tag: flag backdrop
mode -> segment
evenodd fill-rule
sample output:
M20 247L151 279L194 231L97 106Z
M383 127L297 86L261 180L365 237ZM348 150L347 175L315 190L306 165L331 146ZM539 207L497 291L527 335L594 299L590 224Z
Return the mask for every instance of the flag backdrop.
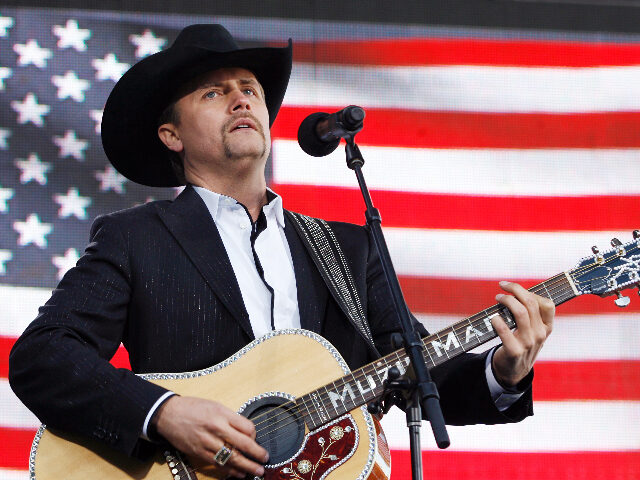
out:
M195 22L222 22L246 45L281 45L291 36L294 40L294 66L289 89L272 133L272 154L267 174L273 188L284 197L285 207L318 217L362 223L364 209L353 173L345 167L343 148L322 159L307 157L296 144L298 124L312 111L334 111L352 103L366 108L365 129L356 137L366 161L364 173L381 216L394 262L412 312L432 331L493 305L499 279L512 279L529 286L575 265L596 244L604 251L613 236L627 242L640 220L640 36L504 30L332 23L223 17L198 17L0 8L0 446L0 479L27 479L29 446L39 422L14 396L7 382L8 351L66 270L74 264L87 242L90 223L97 215L155 199L174 197L176 191L145 188L125 180L107 164L99 137L102 107L115 81L136 61L171 44L181 26ZM426 424L422 434L425 478L562 480L567 479L640 479L640 300L632 290L631 306L620 311L610 299L580 298L559 307L554 332L540 354L534 386L535 416L515 425L450 427L452 447L438 452ZM394 411L383 422L392 451L393 480L410 478L409 457L403 415ZM128 364L123 350L112 361L121 367Z

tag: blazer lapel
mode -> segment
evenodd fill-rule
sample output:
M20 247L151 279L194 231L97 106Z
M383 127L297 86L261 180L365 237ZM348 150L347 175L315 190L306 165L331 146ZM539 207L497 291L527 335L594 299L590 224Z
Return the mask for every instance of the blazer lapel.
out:
M293 261L296 280L298 304L302 328L321 334L322 322L325 315L328 293L329 293L323 280L297 233L288 216L285 214L285 235L287 239Z
M207 283L234 318L238 320L243 328L250 337L254 337L247 312L243 302L239 286L218 230L206 206L196 191L188 185L175 201L167 206L161 204L158 208L159 216L171 233L177 240Z

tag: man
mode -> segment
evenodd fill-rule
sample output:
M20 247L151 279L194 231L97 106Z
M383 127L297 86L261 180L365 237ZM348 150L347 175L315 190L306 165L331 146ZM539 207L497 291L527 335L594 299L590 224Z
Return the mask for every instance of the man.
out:
M189 455L222 465L229 476L262 475L269 454L255 442L254 424L215 401L177 396L126 371L115 369L107 362L122 342L126 345L135 372L174 372L198 370L222 361L253 339L273 329L302 327L323 335L339 350L351 368L358 367L391 350L389 337L398 327L376 252L364 227L340 223L329 224L348 262L355 292L366 314L365 336L345 313L339 296L315 265L314 254L293 226L292 216L282 209L281 199L266 188L264 169L270 146L270 129L283 99L291 68L291 44L284 48L239 49L228 31L218 25L193 25L183 30L170 49L142 60L121 78L108 99L103 118L103 145L110 160L119 171L132 180L151 186L188 185L174 202L156 202L98 218L92 227L90 244L77 266L68 273L11 352L10 381L17 394L45 424L99 439L130 455L148 439L162 438ZM534 360L551 329L554 312L553 303L528 292L517 284L500 283L507 294L496 299L510 309L518 325L512 333L498 316L491 320L504 345L488 355L463 355L433 370L446 420L454 424L515 422L531 414L531 371Z

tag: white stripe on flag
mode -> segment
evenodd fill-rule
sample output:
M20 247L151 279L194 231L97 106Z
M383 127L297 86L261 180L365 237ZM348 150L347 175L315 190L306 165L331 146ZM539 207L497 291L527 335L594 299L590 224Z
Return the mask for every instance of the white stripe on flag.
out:
M634 347L640 344L640 325L637 314L632 313L581 315L562 315L562 307L559 307L554 326L554 332L543 348L540 359L547 360L566 360L570 361L593 360L640 359L640 350ZM15 311L0 317L0 335L7 337L18 337L32 318L30 311L37 309L37 304L28 305L25 301L24 310L26 315L21 311ZM436 332L464 318L467 315L431 315L414 312L429 331ZM0 301L7 306L7 300L21 288L0 286ZM49 296L49 289L28 289L34 297L33 302ZM493 302L488 302L486 307L490 306ZM484 345L481 349L488 348Z
M5 427L26 429L31 428L37 428L41 423L34 414L27 409L17 397L11 389L9 383L6 379L0 379L0 413L0 427Z
M475 195L561 196L588 195L640 194L640 149L436 149L360 146L366 163L363 170L368 187L373 190L384 190ZM296 141L275 139L273 143L273 182L283 184L325 185L358 188L355 173L346 167L344 149L340 147L330 155L322 158L311 157L303 152Z
M640 66L568 68L560 67L535 67L531 68L488 66L377 67L295 63L284 101L284 105L325 106L343 107L352 103L363 107L396 108L400 105L405 109L426 110L505 112L569 112L628 111L640 109Z
M612 237L617 237L624 243L632 239L629 232L505 232L465 230L431 230L400 228L385 228L384 232L397 274L402 275L457 278L506 280L518 278L545 279L574 267L581 259L591 254L590 246L599 245L605 252Z
M0 305L2 305L3 312L0 316L0 336L17 337L22 333L30 322L34 320L38 313L38 308L46 302L51 295L51 289L28 287L18 287L6 285L0 285Z
M544 345L538 358L541 361L604 361L627 360L640 360L640 351L637 347L640 343L640 322L637 314L561 315L562 307L559 307L554 323L553 332ZM435 315L417 315L418 318L430 332L434 333L462 319L462 317ZM499 338L481 346L476 351L483 351L499 342Z
M450 450L456 451L527 452L608 451L632 450L640 448L640 402L626 401L588 401L584 402L535 402L535 415L515 424L495 425L449 426L448 430L451 440ZM381 422L391 449L409 449L409 441L406 430L406 422L404 413L395 407ZM437 450L428 423L424 422L421 437L423 450Z
M29 472L26 470L19 470L0 468L0 480L29 480Z
M535 405L535 416L520 424L501 426L488 426L484 425L457 427L449 427L453 450L484 450L488 448L493 451L543 451L620 450L640 448L640 438L637 434L640 429L640 401L606 401L552 402L538 401ZM0 408L3 413L0 417L0 426L5 427L29 429L39 427L40 421L24 407L10 390L6 381L0 381ZM383 425L391 448L403 449L408 448L408 442L404 438L404 414L396 409L383 419ZM423 435L423 450L434 448L431 440L424 440L429 435Z

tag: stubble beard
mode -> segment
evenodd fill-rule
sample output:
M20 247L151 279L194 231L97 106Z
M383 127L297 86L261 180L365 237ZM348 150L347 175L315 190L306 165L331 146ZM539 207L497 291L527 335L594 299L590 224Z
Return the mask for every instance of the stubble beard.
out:
M238 160L246 158L259 159L265 158L268 152L266 139L263 128L261 124L256 117L251 114L245 113L244 114L235 116L230 119L222 126L221 131L224 155L229 160ZM260 136L262 140L260 149L256 149L254 152L240 151L232 143L229 138L229 126L239 118L250 118L256 126L256 131Z

